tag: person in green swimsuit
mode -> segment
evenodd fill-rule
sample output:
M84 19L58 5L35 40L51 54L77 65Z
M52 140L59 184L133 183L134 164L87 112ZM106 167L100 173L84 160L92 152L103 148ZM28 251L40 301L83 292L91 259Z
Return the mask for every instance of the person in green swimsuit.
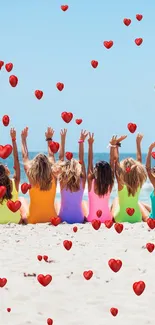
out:
M128 222L133 223L142 221L146 221L147 215L145 212L145 208L138 202L140 191L143 185L147 178L145 169L142 164L138 161L131 158L127 158L119 163L119 159L118 142L117 137L113 137L110 144L114 147L115 171L116 178L118 185L118 196L113 203L112 208L112 214L116 222ZM131 215L128 211L128 209L132 209L133 214Z
M155 219L155 169L153 168L151 168L151 158L152 152L155 147L155 142L151 144L149 148L146 160L146 166L147 174L151 183L153 187L153 190L150 195L151 203L151 207L152 208L148 209L148 217L153 218L151 219Z

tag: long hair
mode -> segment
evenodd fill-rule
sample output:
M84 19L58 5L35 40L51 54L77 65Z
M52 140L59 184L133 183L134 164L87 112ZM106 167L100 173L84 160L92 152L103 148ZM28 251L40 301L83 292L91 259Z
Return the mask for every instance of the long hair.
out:
M114 177L113 172L109 163L105 161L100 161L96 163L93 174L95 179L95 188L98 196L103 196L108 193L109 189L111 191L113 187L114 183Z
M69 161L60 161L55 164L55 166L53 166L53 170L58 171L59 169L59 176L58 176L62 189L65 188L66 190L70 190L72 192L76 192L80 190L80 179L82 176L82 169L81 165L78 160L72 159Z
M12 184L10 179L6 173L6 170L3 164L0 164L0 186L5 186L6 188L6 192L3 198L0 199L0 204L4 203L3 202L3 200L11 200L12 198Z
M34 159L29 162L28 167L28 174L31 180L32 180L32 184L35 186L39 186L40 188L40 190L45 191L50 190L50 189L52 185L52 173L51 164L47 156L43 154L38 154Z
M127 187L129 197L130 195L134 196L137 191L139 187L141 188L146 180L147 179L147 175L144 167L141 163L131 158L127 158L120 162L120 180L122 181L122 185L126 185ZM129 172L126 171L127 168L129 168Z

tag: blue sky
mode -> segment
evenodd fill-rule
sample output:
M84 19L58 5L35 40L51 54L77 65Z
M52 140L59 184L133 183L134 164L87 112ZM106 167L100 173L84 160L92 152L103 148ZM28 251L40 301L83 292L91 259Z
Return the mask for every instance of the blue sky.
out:
M0 22L1 38L1 47L0 60L14 63L14 70L10 73L16 75L19 79L19 84L15 89L10 86L8 80L10 74L3 68L0 73L0 107L1 117L7 113L11 118L11 126L17 127L19 147L21 129L26 126L30 128L28 144L30 150L46 150L46 144L44 138L44 133L47 126L53 126L55 130L55 141L59 141L59 130L67 125L60 119L61 112L70 111L74 113L75 118L83 118L83 127L95 133L95 152L105 151L111 135L115 134L130 134L122 149L122 152L135 152L135 135L129 133L126 126L130 122L137 123L139 132L143 132L145 136L143 143L143 151L146 152L150 143L155 140L154 127L155 105L155 45L154 41L155 33L154 15L155 9L155 0L99 0L93 1L87 0L69 1L64 2L59 0L1 0L1 18ZM81 126L76 125L74 121L68 125L67 151L75 151L79 148L77 142ZM4 128L1 124L0 133L0 141L3 145L10 142L9 137L9 128ZM37 89L44 90L44 97L39 102L35 97L33 92ZM112 49L106 50L103 45L104 40L114 40L114 45ZM55 86L58 81L65 83L65 89L60 93ZM89 63L93 59L99 61L98 69L93 69ZM143 37L143 44L139 47L135 46L134 39ZM124 18L132 18L132 23L128 28L122 22ZM68 4L70 9L66 12L62 12L60 8L61 4ZM138 22L135 17L138 13L144 16L142 21Z

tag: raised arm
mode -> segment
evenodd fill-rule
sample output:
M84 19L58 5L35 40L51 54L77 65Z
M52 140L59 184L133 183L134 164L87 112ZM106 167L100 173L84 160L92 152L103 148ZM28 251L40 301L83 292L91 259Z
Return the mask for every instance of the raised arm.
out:
M93 171L93 149L94 137L94 133L90 134L92 133L89 133L88 144L88 165L87 176L90 177L88 176L92 175Z
M27 126L21 133L21 139L22 143L21 144L22 148L21 146L22 151L22 155L24 166L25 168L25 166L29 160L29 156L28 151L27 144L28 128Z
M142 159L141 148L141 144L143 137L143 135L141 134L137 134L136 141L136 142L137 158L136 156L137 161L138 161L142 163Z
M17 145L16 140L16 131L13 127L12 129L11 127L10 134L12 141L13 152L14 162L14 177L13 177L15 181L15 185L18 192L19 189L20 179L20 167L18 153Z
M59 155L59 160L64 161L65 155L65 147L66 139L67 129L63 129L62 131L62 128L60 133L61 139L61 141Z
M46 133L45 131L45 136L47 143L48 156L52 164L55 163L55 158L54 154L51 150L49 144L53 139L54 131L51 127L48 127Z
M113 156L115 167L115 175L117 180L118 186L118 190L121 190L122 189L121 178L120 179L121 173L120 169L119 156L119 147L121 146L121 142L128 136L122 136L118 138L116 137L118 136L113 136L110 142L111 148L113 148Z
M84 183L86 182L86 171L84 159L84 142L87 137L88 134L85 129L85 131L82 130L80 135L79 144L79 160L82 166L82 171Z
M152 173L151 170L151 155L152 151L155 147L155 142L151 144L149 148L146 160L146 167L147 173L151 183L152 183L152 184L155 189L155 178Z

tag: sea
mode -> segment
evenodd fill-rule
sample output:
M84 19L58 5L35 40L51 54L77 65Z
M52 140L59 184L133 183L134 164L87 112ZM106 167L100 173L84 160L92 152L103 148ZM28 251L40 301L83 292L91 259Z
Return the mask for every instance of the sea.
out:
M140 200L146 203L150 203L150 194L153 189L153 188L149 180L147 180L143 187L141 191L140 198ZM94 153L94 165L97 161L102 160L109 161L109 154L107 153ZM21 152L19 152L19 157L21 169L21 184L28 181L24 171ZM12 176L14 172L13 166L14 168L13 159L11 155L9 158L0 162L7 164L7 165L10 170ZM124 159L128 157L136 158L136 154L134 153L120 153L120 160ZM116 181L112 192L110 201L112 202L113 200L117 195L117 186ZM29 158L30 160L34 158L38 153L39 152L29 152ZM87 200L88 196L88 189L87 185L86 185L84 193L84 200ZM60 200L60 187L58 183L57 190L57 200ZM146 154L142 154L142 160L143 164L145 164L146 158ZM88 159L88 155L86 152L85 157L85 163L87 167ZM73 153L73 157L78 160L78 153ZM58 159L57 155L55 159ZM28 199L28 195L26 195L27 197ZM43 153L47 154L46 152ZM152 163L153 165L153 160Z

